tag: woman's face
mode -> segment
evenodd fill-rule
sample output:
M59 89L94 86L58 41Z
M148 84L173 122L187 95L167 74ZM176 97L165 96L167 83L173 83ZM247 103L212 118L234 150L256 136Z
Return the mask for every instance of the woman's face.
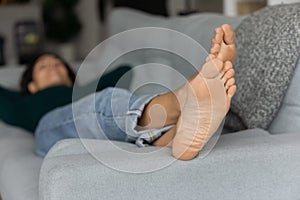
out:
M47 55L44 55L39 58L34 66L33 71L33 81L29 83L28 88L29 90L32 94L37 92L37 91L45 89L49 87L62 85L71 87L73 85L71 80L68 74L68 71L66 67L63 62L59 59L49 54L45 54Z

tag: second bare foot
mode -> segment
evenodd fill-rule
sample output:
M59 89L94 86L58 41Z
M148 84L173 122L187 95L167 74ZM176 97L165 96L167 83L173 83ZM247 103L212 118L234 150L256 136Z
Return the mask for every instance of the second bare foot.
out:
M215 36L212 40L212 47L210 53L211 54L215 57L225 62L225 61L229 61L233 62L234 58L235 60L236 53L235 42L234 44L235 38L235 34L232 28L227 24L223 24L222 26L215 29Z

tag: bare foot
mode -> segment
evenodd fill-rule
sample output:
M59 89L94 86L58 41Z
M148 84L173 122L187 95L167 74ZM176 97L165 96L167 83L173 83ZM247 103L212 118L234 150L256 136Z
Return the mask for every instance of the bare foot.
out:
M181 113L176 125L176 133L172 145L173 156L182 160L189 160L194 158L204 146L218 128L229 109L231 100L236 91L236 87L234 79L234 72L231 61L223 62L220 57L232 59L235 55L235 50L234 50L222 41L226 46L217 53L215 59L208 59L199 72L194 75L187 83L177 90L175 92L181 108ZM227 42L229 41L225 30L221 38L227 38ZM215 40L219 39L218 33L216 33ZM229 45L234 45L234 38ZM232 37L232 32L228 32ZM218 55L222 53L222 56ZM216 69L211 71L210 69Z
M232 28L227 24L225 24L215 29L215 36L212 40L212 47L210 53L211 54L215 57L223 61L230 61L232 62L235 58L236 54L235 47L235 42L234 44L235 38L235 34Z

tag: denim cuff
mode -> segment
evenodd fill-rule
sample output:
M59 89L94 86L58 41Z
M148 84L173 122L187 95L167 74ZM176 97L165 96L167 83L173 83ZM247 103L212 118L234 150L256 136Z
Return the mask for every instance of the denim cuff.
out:
M165 132L172 128L175 125L171 125L161 128L157 129L153 129L141 130L140 131L136 130L136 129L139 117L140 118L145 107L154 97L158 96L158 94L154 95L146 95L140 96L135 98L129 108L129 111L127 112L126 121L126 131L129 140L135 140L135 144L140 147L144 147L149 146L152 142L158 138Z

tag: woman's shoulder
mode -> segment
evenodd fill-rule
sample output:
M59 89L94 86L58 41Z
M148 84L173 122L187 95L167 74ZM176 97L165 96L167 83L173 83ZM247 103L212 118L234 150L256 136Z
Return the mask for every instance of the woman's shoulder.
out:
M22 96L20 92L19 91L6 88L0 85L0 96L4 98L8 98L13 97L13 98L20 97Z

